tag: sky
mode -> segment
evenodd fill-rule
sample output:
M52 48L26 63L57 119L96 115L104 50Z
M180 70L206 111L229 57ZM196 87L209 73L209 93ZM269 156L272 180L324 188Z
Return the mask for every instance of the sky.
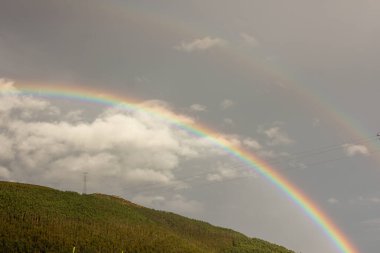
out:
M380 56L380 3L374 0L266 1L229 1L195 0L189 1L65 0L0 0L0 87L13 95L0 95L0 180L34 183L60 189L83 192L83 173L87 172L87 191L117 195L156 209L171 211L283 245L297 252L332 253L340 252L318 226L282 192L256 171L211 143L159 118L140 111L127 110L119 106L110 106L65 98L41 97L37 95L22 95L19 87L29 84L43 84L50 87L69 86L132 98L145 106L169 112L187 122L197 122L208 126L229 142L244 149L261 158L303 192L330 218L360 252L377 253L380 246L380 145L376 135L380 130L376 103L380 94Z

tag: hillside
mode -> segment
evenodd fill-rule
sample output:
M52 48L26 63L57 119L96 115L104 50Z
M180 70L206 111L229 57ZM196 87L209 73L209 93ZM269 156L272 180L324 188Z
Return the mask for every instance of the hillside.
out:
M282 247L257 239L252 239L232 230L213 226L205 222L189 219L172 213L154 210L143 207L117 197L100 194L81 195L74 192L65 192L45 187L18 183L0 182L0 252L72 252L75 245L75 252L151 252L161 252L165 253L178 252L226 252L289 253L293 252Z

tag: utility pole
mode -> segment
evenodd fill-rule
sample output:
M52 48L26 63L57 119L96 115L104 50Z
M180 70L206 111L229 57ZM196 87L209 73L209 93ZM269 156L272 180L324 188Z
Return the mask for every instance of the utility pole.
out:
M83 190L82 194L85 194L83 195L87 194L87 176L88 172L84 172L83 175Z

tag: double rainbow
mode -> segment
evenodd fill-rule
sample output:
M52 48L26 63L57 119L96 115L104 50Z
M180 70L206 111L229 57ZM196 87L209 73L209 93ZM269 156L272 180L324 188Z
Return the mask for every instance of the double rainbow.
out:
M185 120L181 117L166 110L150 107L134 99L130 99L114 95L106 94L104 92L76 87L63 86L61 87L55 87L39 85L26 85L18 87L18 94L38 96L52 98L65 98L112 106L122 106L131 110L140 110L158 117L195 135L201 137L207 138L217 146L218 146L237 159L246 164L271 183L282 192L306 214L323 232L341 253L356 253L358 252L346 237L337 227L327 215L323 213L319 207L299 189L280 174L275 169L253 154L240 147L234 146L223 138L216 131L196 122L190 122ZM15 94L14 92L0 87L0 94L4 95L11 94Z

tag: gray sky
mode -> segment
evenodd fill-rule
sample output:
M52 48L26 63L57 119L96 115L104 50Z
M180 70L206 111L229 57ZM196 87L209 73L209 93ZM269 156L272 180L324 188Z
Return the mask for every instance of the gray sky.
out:
M87 87L138 99L146 104L207 125L221 133L225 138L264 159L304 192L328 215L361 252L377 253L380 246L380 180L377 107L380 91L378 67L380 63L380 2L372 0L272 1L180 1L20 0L0 0L0 70L1 86L16 91L18 84L41 82L54 86L62 83ZM259 175L202 138L198 138L154 117L134 112L76 101L15 95L0 98L0 179L35 183L64 189L82 191L81 174L88 170L89 191L115 194L154 208L173 211L281 244L298 252L339 252L317 226L281 192Z

